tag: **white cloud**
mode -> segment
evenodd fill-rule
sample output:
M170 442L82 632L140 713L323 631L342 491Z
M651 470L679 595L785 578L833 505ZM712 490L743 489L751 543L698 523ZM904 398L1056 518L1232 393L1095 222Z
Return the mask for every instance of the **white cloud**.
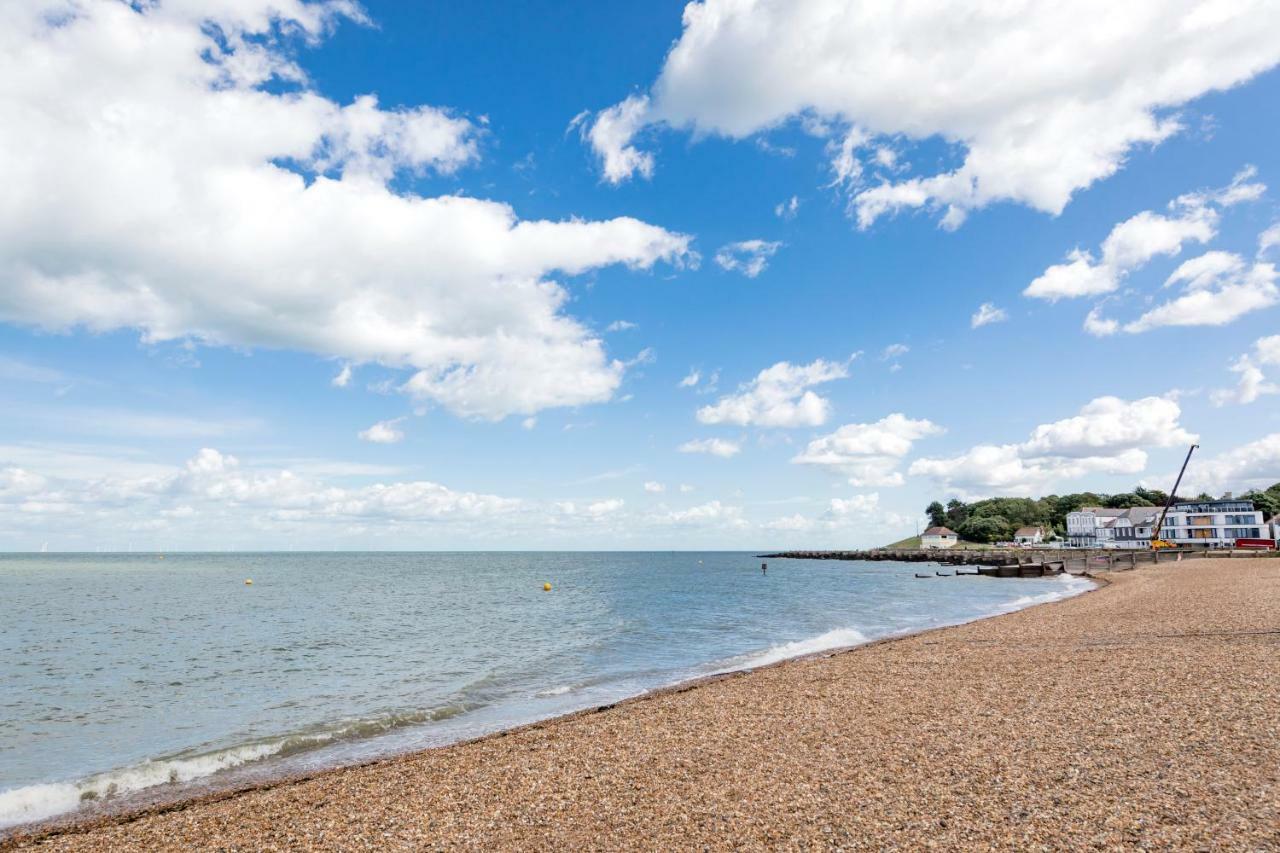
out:
M639 324L624 320L618 320L609 324L606 328L606 332L616 332L637 329Z
M1101 306L1094 306L1086 316L1083 327L1086 332L1096 337L1104 337L1112 335L1118 332L1120 328L1119 322L1110 318L1102 317Z
M858 134L836 175L853 184L852 205L862 227L888 212L906 208L945 209L944 225L957 226L967 211L997 201L1014 201L1051 213L1060 213L1075 192L1115 173L1135 148L1157 144L1182 128L1171 110L1208 92L1232 88L1280 62L1277 18L1269 0L1129 2L1120 7L1108 0L1010 5L996 2L943 5L919 2L886 6L843 0L706 0L685 6L682 35L670 52L649 96L635 95L598 115L589 136L609 182L652 171L652 156L639 151L632 142L639 129L656 124L739 139L766 131L791 118L828 131L835 125ZM952 144L963 161L954 171L903 178L865 176L852 154L870 148L873 162L886 139L940 139Z
M578 505L572 502L562 502L555 506L566 515L583 517L596 520L603 519L621 512L625 505L625 501L621 499L605 499L590 502L585 505Z
M775 519L762 525L767 530L798 533L802 532L814 534L833 533L846 536L852 531L859 531L885 537L888 532L905 526L910 523L910 519L881 507L879 493L853 495L849 498L831 498L825 511L815 517L810 517L799 513Z
M731 458L740 452L741 448L740 442L717 438L692 440L679 446L678 451L686 453L705 453L723 458Z
M1266 488L1280 481L1280 432L1276 432L1211 457L1193 459L1179 492L1183 494L1196 494L1202 492L1217 494L1227 490L1240 492L1253 488ZM1175 472L1170 472L1158 480L1164 483L1172 482Z
M884 348L880 356L880 360L884 361L896 358L909 352L910 348L907 344L895 343Z
M794 219L797 214L800 202L797 196L793 195L789 200L782 202L775 206L774 210L775 216L786 220Z
M535 428L537 424L537 417L531 416L524 419L521 423L522 428L526 430L531 430Z
M773 242L755 239L726 244L720 247L714 257L715 262L725 271L737 271L750 278L755 278L766 269L769 258L773 256L781 246L781 242Z
M654 481L648 481L643 484L644 491L648 493L662 493L666 490L664 484Z
M1225 325L1249 313L1270 307L1280 301L1280 291L1277 287L1277 270L1272 263L1257 262L1247 268L1242 258L1225 252L1214 252L1182 264L1168 279L1166 286L1184 283L1184 294L1145 312L1138 319L1122 326L1127 333L1139 333L1166 326Z
M1054 457L1086 458L1146 447L1166 447L1192 443L1197 437L1179 426L1180 407L1174 400L1153 396L1129 402L1115 397L1106 396L1097 398L1086 404L1076 416L1036 427L1027 442L1019 447L1026 458Z
M679 489L680 493L690 493L694 491L695 487L691 485L687 484L680 484Z
M658 521L676 525L717 523L735 526L745 526L746 522L741 518L742 512L740 507L722 504L718 499L710 502L683 510L676 510L670 511L658 517Z
M160 518L171 524L190 520L202 530L216 522L223 531L243 530L246 525L320 526L331 530L333 523L361 521L383 525L410 522L480 519L515 512L523 506L519 500L454 490L428 481L384 483L348 488L301 476L289 470L246 469L237 458L206 447L179 468L141 476L119 475L51 478L12 468L0 470L0 505L11 522L20 514L37 515L53 512L61 516L60 530L76 522L104 525L109 532L137 520Z
M1006 321L1008 318L1007 312L990 302L987 302L980 305L978 309L971 317L971 328L975 329L987 325Z
M574 121L580 125L584 137L588 139L593 149L600 154L604 179L611 183L617 184L637 173L645 177L652 176L654 160L651 154L639 150L630 142L645 123L649 109L649 100L647 96L633 95L621 102L601 112L591 121L588 114L579 114Z
M691 369L689 373L678 383L678 387L685 388L697 386L701 378L701 374L699 370Z
M1091 253L1076 248L1068 254L1066 263L1051 266L1024 290L1024 295L1055 302L1061 299L1100 295L1116 291L1129 273L1143 267L1154 257L1177 255L1188 242L1207 243L1216 236L1220 214L1212 204L1229 193L1229 188L1212 192L1183 195L1170 204L1170 215L1143 211L1116 225L1102 244L1100 257L1096 259Z
M334 387L343 388L349 387L353 374L353 370L351 364L344 364L338 374L333 377L330 384Z
M943 428L926 419L914 420L895 412L874 423L847 424L829 434L812 440L803 451L792 459L793 463L825 466L846 476L853 486L894 486L903 484L902 474L896 470L902 458L909 453L915 441L945 432Z
M369 95L342 106L315 92L291 58L297 34L315 42L353 5L246 0L215 4L36 0L7 6L0 35L0 320L48 329L138 329L148 342L189 339L212 345L285 348L414 371L404 390L467 417L489 418L610 399L626 366L608 358L601 340L564 310L570 294L551 274L575 275L613 263L639 269L687 256L688 238L626 217L603 221L521 221L506 204L462 196L427 198L394 190L389 180L399 173L451 172L477 159L482 133L472 122L431 106L383 111Z
M714 404L700 408L696 415L699 422L706 424L754 425L764 427L793 427L822 425L827 420L831 407L829 401L810 390L812 386L847 377L851 358L843 362L834 362L818 359L807 365L796 365L783 361L763 370L751 381L741 386L736 394L724 396Z
M1180 426L1181 410L1175 400L1154 396L1130 402L1112 397L1100 397L1085 405L1076 416L1036 427L1023 444L979 445L955 457L917 459L910 465L909 474L929 476L948 487L970 497L997 494L1029 495L1039 493L1055 483L1093 473L1132 474L1146 469L1147 457L1145 448L1174 446L1192 443L1198 438Z
M1240 375L1235 389L1220 389L1213 391L1209 398L1216 407L1230 403L1249 404L1264 395L1280 393L1280 383L1269 381L1262 367L1280 365L1280 334L1259 339L1255 342L1252 354L1247 353L1237 358L1230 367L1231 371Z
M378 422L357 434L360 439L371 443L392 444L401 442L404 437L404 431L398 426L404 421L404 417Z
M1258 252L1260 255L1268 252L1273 248L1280 246L1280 221L1270 226L1259 235L1259 245Z

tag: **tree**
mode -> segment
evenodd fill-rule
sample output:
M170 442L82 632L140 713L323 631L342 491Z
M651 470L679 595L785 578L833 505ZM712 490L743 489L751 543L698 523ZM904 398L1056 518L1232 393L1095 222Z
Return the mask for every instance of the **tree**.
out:
M929 517L931 526L945 526L947 521L946 511L942 504L938 501L933 501L926 509L926 513Z
M1280 490L1273 486L1265 492L1254 490L1241 495L1239 499L1252 501L1255 508L1263 513L1265 519L1271 519L1280 514Z
M953 499L948 502L946 518L948 525L953 529L958 530L958 527L969 517L969 507L958 499Z
M998 515L972 517L966 520L957 531L960 537L968 541L982 543L989 543L1008 539L1012 534L1013 528L1008 519Z

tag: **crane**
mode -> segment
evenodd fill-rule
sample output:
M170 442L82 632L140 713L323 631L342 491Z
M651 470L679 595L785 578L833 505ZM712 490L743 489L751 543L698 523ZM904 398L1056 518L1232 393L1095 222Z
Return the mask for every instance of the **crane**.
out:
M1198 448L1199 444L1192 444L1189 449L1173 488L1169 493L1164 507L1152 535L1151 546L1153 550L1174 547L1173 544L1161 538L1162 529L1168 512L1176 497L1177 491L1193 452Z

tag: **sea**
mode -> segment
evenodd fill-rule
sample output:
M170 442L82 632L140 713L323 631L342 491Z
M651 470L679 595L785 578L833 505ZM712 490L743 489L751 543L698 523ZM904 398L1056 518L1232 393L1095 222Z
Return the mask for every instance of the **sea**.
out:
M1083 578L914 577L939 569L932 564L769 559L767 573L752 553L641 552L341 553L0 554L0 829L61 816L116 810L437 746L638 695L679 682L985 617L1077 594L1093 586Z

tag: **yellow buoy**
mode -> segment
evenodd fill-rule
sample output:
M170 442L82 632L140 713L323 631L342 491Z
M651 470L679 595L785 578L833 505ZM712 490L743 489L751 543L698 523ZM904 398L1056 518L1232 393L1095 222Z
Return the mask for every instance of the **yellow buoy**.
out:
M544 583L543 587L544 591L551 591L553 586L549 583Z
M244 585L250 585L254 584L252 579L245 579L244 583L246 584Z

